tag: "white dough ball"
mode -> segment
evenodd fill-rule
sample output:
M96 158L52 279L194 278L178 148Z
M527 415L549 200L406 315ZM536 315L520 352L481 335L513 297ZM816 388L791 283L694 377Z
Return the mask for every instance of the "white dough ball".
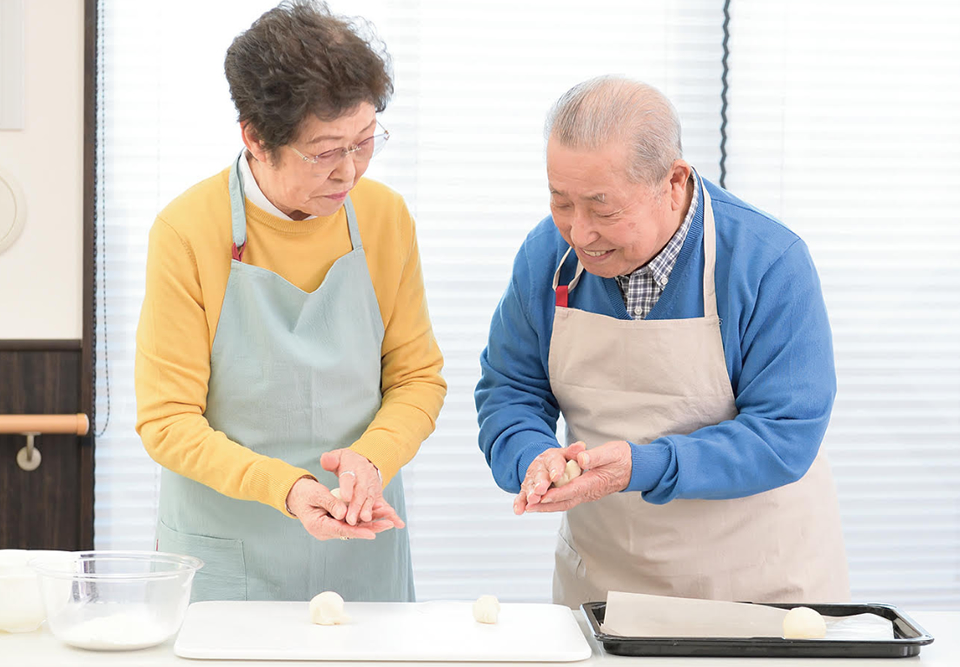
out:
M339 487L330 490L331 495L333 495L336 499L341 500L342 500L341 491Z
M576 460L568 460L563 473L553 484L553 486L558 488L567 484L582 474L582 470Z
M491 595L483 595L473 603L473 616L477 622L488 624L497 624L500 608L500 604L497 598Z
M312 623L322 625L339 625L349 620L347 615L344 612L344 600L340 595L332 591L326 591L319 594L312 599L309 606L310 614L310 619Z
M826 634L826 623L821 614L810 608L801 606L791 609L783 619L783 638L788 639L817 639L824 638Z

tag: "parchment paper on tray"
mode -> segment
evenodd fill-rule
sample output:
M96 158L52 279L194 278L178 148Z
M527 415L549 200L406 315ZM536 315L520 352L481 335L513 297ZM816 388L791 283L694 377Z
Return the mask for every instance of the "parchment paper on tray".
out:
M612 591L608 593L602 630L607 634L625 637L699 637L722 638L782 637L783 621L788 609L759 604L680 598L628 593ZM888 619L869 613L840 617L825 616L827 631L825 640L887 640L895 638L893 626Z
M783 620L788 610L761 605L720 601L691 599L609 591L607 597L604 620L602 630L608 634L629 637L781 637Z

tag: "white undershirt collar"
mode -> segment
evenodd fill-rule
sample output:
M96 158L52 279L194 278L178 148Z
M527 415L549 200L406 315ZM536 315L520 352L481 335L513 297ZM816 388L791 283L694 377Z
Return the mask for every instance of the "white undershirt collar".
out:
M241 183L245 197L252 203L259 208L275 217L285 220L294 221L291 217L284 213L268 200L260 188L253 174L245 154L239 161L239 173ZM309 220L317 217L312 215L302 220Z

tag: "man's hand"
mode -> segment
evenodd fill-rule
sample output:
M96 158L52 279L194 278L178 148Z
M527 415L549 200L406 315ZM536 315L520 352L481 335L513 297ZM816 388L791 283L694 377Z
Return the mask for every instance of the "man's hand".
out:
M552 512L565 511L581 503L594 501L606 496L623 490L629 483L632 473L632 453L630 444L625 441L611 441L587 451L582 450L582 443L575 443L568 450L581 445L581 450L574 456L584 473L563 487L545 490L534 504L527 503L526 511L537 512Z
M545 495L553 482L560 478L564 471L567 461L576 459L578 455L584 452L586 445L582 442L578 442L565 448L552 448L548 449L535 458L528 467L525 478L521 485L521 489L514 502L514 508L515 514L520 515L527 511L535 511L531 508L541 502L541 498Z
M392 527L403 528L405 524L382 497L382 483L376 466L363 456L349 449L338 449L322 454L320 462L324 469L337 475L339 479L341 499L347 504L346 514L343 518L348 525L354 526L369 522L375 519L390 521Z
M319 540L338 538L373 540L377 533L393 528L395 523L391 516L396 517L391 508L388 512L380 510L372 521L358 526L353 526L341 521L347 512L345 503L335 498L327 488L312 478L305 477L298 480L287 495L287 507L300 521L309 534Z

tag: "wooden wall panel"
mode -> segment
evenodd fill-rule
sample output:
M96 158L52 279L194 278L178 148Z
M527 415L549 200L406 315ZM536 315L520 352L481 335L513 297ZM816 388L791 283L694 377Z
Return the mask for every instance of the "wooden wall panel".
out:
M0 434L0 548L64 549L69 550L89 549L93 547L93 448L91 436L41 435L36 438L36 446L42 454L41 466L33 471L24 471L16 463L17 452L26 444L25 436ZM0 341L0 414L73 414L81 412L81 349L79 341Z

